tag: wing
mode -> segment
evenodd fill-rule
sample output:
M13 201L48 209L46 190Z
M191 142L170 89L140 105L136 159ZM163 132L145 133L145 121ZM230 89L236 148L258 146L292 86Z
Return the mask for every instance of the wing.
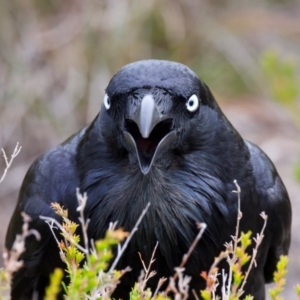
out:
M27 172L20 191L18 203L13 215L7 232L6 241L6 248L11 250L16 234L21 234L23 222L21 215L22 211L31 217L30 227L40 232L41 238L38 242L33 235L26 239L26 251L22 254L21 258L24 262L24 267L15 273L13 278L11 295L13 299L32 299L33 293L38 294L38 299L42 296L44 289L48 284L49 280L49 276L53 271L55 267L65 268L59 256L59 252L56 243L48 226L39 216L47 216L57 218L50 206L51 202L58 202L67 207L74 201L71 209L75 211L77 206L76 193L76 188L78 185L78 180L76 176L74 157L81 134L77 134L61 145L46 153L36 160Z
M273 273L276 269L276 265L279 259L280 255L287 255L289 250L291 235L291 206L288 194L284 185L274 165L263 151L253 143L246 142L250 152L256 184L256 188L260 197L263 201L261 202L262 210L265 211L268 216L267 226L265 234L265 238L269 243L269 247L264 267L265 282L271 282L273 279Z

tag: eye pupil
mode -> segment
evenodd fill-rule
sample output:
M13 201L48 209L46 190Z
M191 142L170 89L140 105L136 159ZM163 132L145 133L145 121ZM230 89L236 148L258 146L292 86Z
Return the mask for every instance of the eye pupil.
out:
M103 102L106 109L108 110L109 109L111 105L111 101L107 94L105 94Z
M197 96L198 95L193 94L188 100L186 103L186 105L187 109L191 112L195 112L198 109L199 105L199 100Z

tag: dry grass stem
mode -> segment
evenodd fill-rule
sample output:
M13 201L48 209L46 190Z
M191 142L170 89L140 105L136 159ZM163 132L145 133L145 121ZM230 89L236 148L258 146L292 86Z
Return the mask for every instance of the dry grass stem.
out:
M187 261L190 256L194 250L197 244L201 238L207 226L205 223L198 223L196 224L198 228L199 229L200 229L198 234L194 240L188 251L183 257L180 265L179 268L183 268ZM176 280L176 275L174 279Z
M78 205L77 210L80 214L79 220L81 225L82 229L84 244L84 248L85 248L87 253L89 253L89 244L87 232L88 227L90 220L90 219L85 220L84 213L84 211L88 197L87 198L87 193L81 194L79 188L76 189L76 194L79 206ZM89 260L89 256L87 254L86 259Z
M188 259L194 250L197 244L201 238L207 226L205 223L198 223L196 224L199 229L199 231L197 235L189 249L187 253L183 255L183 257L181 263L178 268L178 269L182 269L186 263ZM171 284L176 281L177 277L178 279L178 274L176 271L172 278L172 281L171 278L169 284L167 287L165 291L165 295L167 295L171 289Z
M10 251L6 250L3 252L4 266L5 270L9 278L9 282L11 280L13 273L20 269L23 265L23 261L20 261L19 259L22 253L26 250L25 245L26 238L31 235L34 235L37 240L40 240L40 234L34 229L29 229L29 222L31 221L30 217L23 212L22 213L23 220L22 233L17 235Z
M195 290L193 289L192 288L192 293L194 297L196 300L200 300Z
M58 229L63 233L66 240L72 244L85 254L88 255L88 250L87 250L79 244L76 242L74 240L71 235L71 234L68 233L56 219L49 217L44 216L40 216L40 219L44 220L49 226L52 233L59 247L60 243L59 240L58 240L54 231L54 229ZM63 253L62 251L61 249L61 253Z
M224 259L228 257L228 252L226 251L219 253L219 256L214 258L214 261L210 268L207 276L207 280L210 282L209 285L211 288L212 297L213 300L216 299L216 295L215 294L217 286L218 288L219 283L218 278L217 278L219 274L218 273L218 269L217 267L220 262ZM224 284L224 279L223 281L223 286ZM226 282L226 277L225 280Z
M192 277L190 276L184 275L185 268L175 268L176 274L178 274L178 284L177 284L179 292L176 296L175 294L175 300L177 296L178 299L186 300L189 296L189 284L191 280ZM180 294L180 298L179 296Z
M166 283L167 278L163 277L161 278L160 278L155 291L153 295L153 297L154 299L157 295L161 287L164 283L165 281Z
M230 298L230 293L232 282L232 277L233 273L232 268L235 263L237 260L236 252L238 241L239 233L240 221L242 217L242 213L240 209L241 205L241 189L237 182L237 180L234 180L234 183L237 189L232 192L237 193L238 197L238 205L237 222L235 234L234 238L233 236L232 238L234 242L233 246L232 247L232 242L228 243L226 248L232 253L232 259L228 254L227 258L229 265L228 283L227 286L227 293L223 295L224 299L225 300Z
M226 274L224 269L222 269L222 286L221 290L222 296L222 300L224 300L228 299L228 296L226 292L226 286L227 274Z
M240 297L243 293L244 292L243 289L247 281L248 275L249 277L250 272L254 265L256 268L256 260L255 260L258 250L259 247L264 237L264 231L266 227L268 217L267 216L264 211L259 215L263 218L264 222L263 228L259 234L257 234L256 238L252 238L255 242L255 249L254 247L250 263L244 278L241 286L238 291L238 297Z
M20 152L22 147L18 145L20 144L18 143L17 143L15 148L11 156L10 160L8 160L7 156L3 148L2 149L3 156L5 161L6 167L0 180L0 184L3 181L6 175L8 170L11 166L14 159Z
M144 210L142 212L134 227L126 239L122 247L121 247L119 243L118 248L118 252L117 256L114 261L110 268L109 272L112 272L115 268L122 255L126 249L131 239L135 233L138 229L138 227L148 210L150 206L150 203L148 203Z
M151 271L150 273L151 267L152 265L155 260L155 258L154 257L158 246L158 242L157 242L152 253L150 261L148 267L146 267L145 263L142 258L142 256L140 252L138 252L140 260L141 260L144 269L144 273L142 270L141 278L139 281L139 286L141 293L146 288L146 284L148 280L152 277L156 275L156 271Z

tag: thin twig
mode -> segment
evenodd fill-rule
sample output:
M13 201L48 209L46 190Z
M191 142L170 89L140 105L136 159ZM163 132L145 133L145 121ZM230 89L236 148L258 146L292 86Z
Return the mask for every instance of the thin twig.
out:
M183 271L180 275L179 273L178 286L180 291L183 296L182 300L187 300L189 296L190 285L189 285L191 281L192 277L193 276L190 276L184 275Z
M223 251L217 256L219 257L215 257L214 260L213 264L212 264L208 273L208 276L213 273L213 272L217 266L223 259L227 257L228 253L227 251Z
M217 272L218 270L217 265L224 259L228 256L228 252L226 251L222 252L218 255L219 256L214 258L214 261L209 270L207 277L207 281L213 282L212 287L211 285L210 291L212 294L214 300L216 297L215 295L216 289L218 286L219 285L217 277L219 275ZM225 300L225 298L222 298L222 300Z
M57 238L55 233L53 229L56 228L56 229L58 228L54 226L54 224L53 220L56 220L54 219L50 220L52 221L45 220L45 221L48 225L52 234L52 235L54 238L58 246L60 252L60 256L63 261L66 262L65 257L65 255L62 249L61 249L59 240ZM44 218L39 217L42 219Z
M87 198L87 193L81 194L79 188L76 189L76 194L79 206L78 205L77 211L79 211L80 215L79 220L81 224L82 230L83 235L84 245L85 248L87 253L89 253L88 238L87 231L90 220L91 219L87 219L85 222L84 211L88 197ZM89 257L90 256L86 255L86 258L89 263Z
M163 284L167 279L168 278L163 277L161 278L160 278L155 291L153 295L153 297L154 299L156 295L157 296L159 290Z
M65 238L72 244L85 254L88 255L88 251L83 247L79 244L74 241L70 235L62 226L56 219L49 217L44 216L40 216L40 219L45 220L45 221L49 226L55 238L56 236L53 230L54 226L53 227L54 223L58 228L63 233ZM58 244L59 246L59 242L56 237L56 241Z
M40 240L40 235L37 230L33 229L29 229L29 223L31 219L28 215L23 212L21 214L23 219L22 232L21 234L17 234L10 251L6 251L3 253L4 265L5 270L9 278L9 280L11 280L13 273L20 269L23 265L23 261L19 259L22 253L26 250L25 245L26 238L31 235L35 236L36 240Z
M194 297L196 300L200 300L197 294L195 293L197 292L193 289L192 288L192 293Z
M234 250L236 250L237 245L238 241L239 231L240 221L242 217L242 213L240 208L241 206L241 189L237 182L237 180L234 180L234 183L237 189L237 190L232 192L237 193L238 197L238 211L237 222L235 235L234 242Z
M253 238L256 244L254 249L253 250L252 258L247 271L244 278L241 286L238 290L238 297L239 297L244 293L243 289L247 281L247 279L254 264L255 266L256 264L256 260L255 260L258 250L259 247L264 237L264 234L263 234L266 227L268 216L264 213L266 212L263 212L259 215L263 218L264 222L263 226L260 233L259 234L258 233L256 238Z
M177 284L179 292L175 295L175 299L178 299L187 300L189 292L189 284L191 280L192 277L190 276L184 275L184 268L175 268L175 270L178 275L178 284ZM174 282L175 284L175 281Z
M134 234L138 229L138 227L146 213L147 212L150 205L150 203L148 203L144 210L142 212L134 227L131 231L129 235L126 239L123 245L123 246L118 248L118 252L117 256L114 261L109 270L109 272L112 272L114 270L122 255L126 249L130 241Z
M222 286L221 290L222 296L222 300L227 300L228 298L228 296L226 292L226 286L227 274L226 274L224 269L222 269Z
M239 237L239 233L240 221L242 217L243 216L240 208L241 206L241 189L237 182L237 179L233 181L236 187L235 191L232 192L237 193L238 197L238 204L237 221L235 235L233 238L234 243L233 246L232 252L232 256L231 260L228 252L228 256L229 270L227 290L226 298L224 294L225 299L229 299L230 297L231 288L233 271L232 269L237 259L236 252Z
M152 253L148 267L147 268L140 252L138 252L139 257L141 262L143 266L144 272L142 269L141 273L141 276L139 277L138 284L139 292L142 294L139 296L143 297L144 290L146 286L147 281L152 277L156 275L156 271L151 271L150 273L151 267L152 265L155 260L155 258L154 257L158 246L158 242L157 242Z
M89 300L94 300L99 299L99 297L104 300L107 299L107 300L111 299L111 295L120 281L120 278L126 273L131 271L131 267L126 267L126 268L120 271L116 278L116 274L110 274L106 273L102 270L99 272L97 277L98 281L103 283L103 285L92 290L90 296L87 296Z
M154 258L159 242L158 244L158 240L157 242L152 253L151 258L147 269L143 260L140 252L138 252L140 259L143 265L144 269L146 273L145 274L145 280L147 281L151 267L153 263L155 260L155 258Z
M13 152L9 161L3 148L2 149L3 156L5 161L6 167L2 176L0 180L0 184L3 181L6 175L8 170L11 166L14 159L20 152L22 148L21 145L19 148L19 143L17 143L15 148Z
M183 255L182 261L181 262L178 268L181 269L183 268L187 261L190 256L194 250L197 244L201 238L207 226L205 223L196 223L198 228L199 228L199 231L197 235L189 249L187 253ZM168 286L165 291L166 296L167 295L171 288L171 280ZM173 276L172 278L172 282L176 282L175 281L178 277L177 271Z
M198 230L199 229L200 229L198 234L194 240L188 251L183 257L180 266L179 264L179 268L183 268L190 256L194 250L196 246L201 238L207 226L205 223L197 223ZM176 276L174 279L176 280Z

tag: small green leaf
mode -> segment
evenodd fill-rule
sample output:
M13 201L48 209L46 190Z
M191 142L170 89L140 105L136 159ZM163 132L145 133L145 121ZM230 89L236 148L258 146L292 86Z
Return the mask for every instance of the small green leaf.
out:
M61 287L61 283L63 276L63 271L60 269L55 269L53 274L50 277L50 284L47 288L46 291L45 300L56 300L57 298L57 296L60 291Z
M202 290L200 293L202 298L204 299L202 300L210 300L211 299L211 295L210 291L206 290Z
M242 249L246 249L249 246L251 245L251 238L252 232L249 230L247 233L241 232L241 236L240 238L241 246L244 248Z

